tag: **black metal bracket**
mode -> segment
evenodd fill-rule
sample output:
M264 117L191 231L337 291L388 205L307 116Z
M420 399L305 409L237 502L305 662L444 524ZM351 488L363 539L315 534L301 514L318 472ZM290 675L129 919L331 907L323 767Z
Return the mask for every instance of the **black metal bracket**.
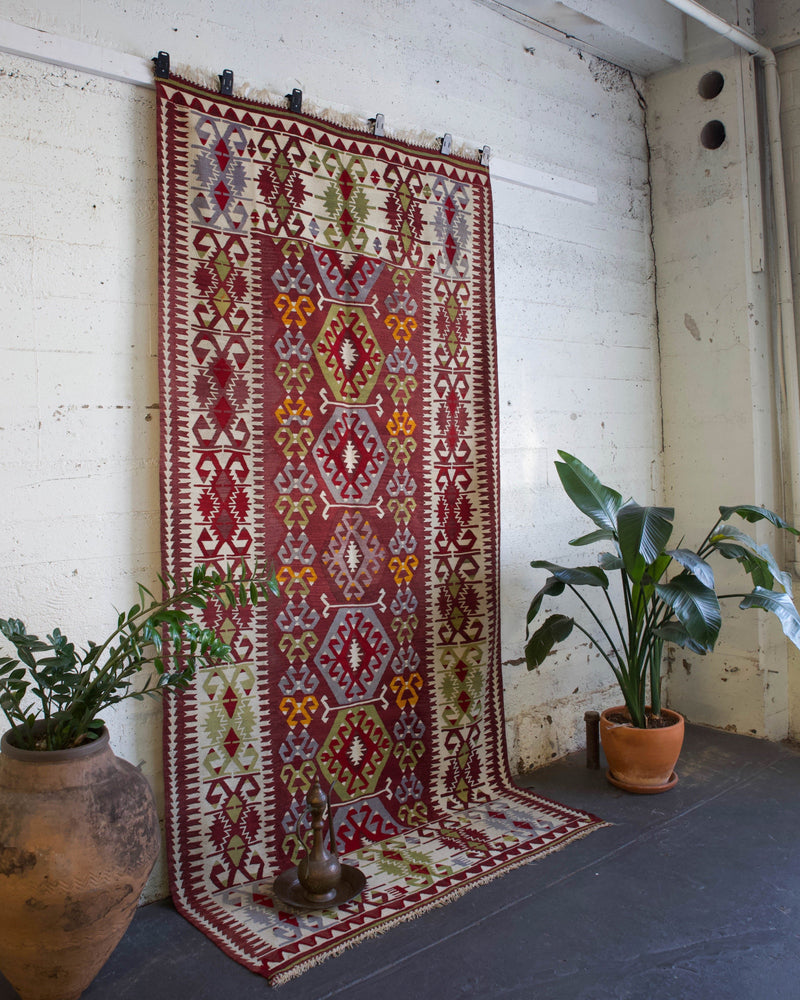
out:
M302 90L296 88L291 91L291 94L285 95L289 101L289 110L293 112L300 113L302 112Z
M152 58L155 68L155 77L162 79L168 79L170 75L170 57L168 52L163 51L159 51L158 55Z
M452 135L446 132L442 139L441 146L441 155L450 155L452 148Z
M233 92L233 71L229 69L225 69L221 75L219 75L220 89L220 93L225 96L232 96Z

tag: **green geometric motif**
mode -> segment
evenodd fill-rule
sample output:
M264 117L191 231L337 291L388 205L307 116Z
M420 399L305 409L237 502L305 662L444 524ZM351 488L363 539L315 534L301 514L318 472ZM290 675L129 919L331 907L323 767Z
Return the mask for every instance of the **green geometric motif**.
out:
M375 864L387 877L405 882L416 888L425 888L437 881L452 875L454 868L434 859L431 855L415 850L411 850L404 843L401 847L396 841L388 840L378 845L372 844L354 853L359 861Z
M325 742L320 750L317 758L321 771L331 784L336 784L336 797L347 800L374 793L383 770L391 754L391 740L373 704L353 706L338 712Z
M438 684L444 706L441 718L445 729L459 728L473 724L481 719L483 712L483 696L485 681L483 666L485 655L484 643L473 643L468 646L460 646L448 647L443 650L440 662L446 669L440 673Z
M338 401L355 405L366 404L377 381L386 358L371 328L365 312L361 307L346 305L335 305L330 309L320 332L313 345L314 353L323 375Z
M323 158L322 165L332 178L322 197L329 223L324 232L325 238L329 246L342 250L349 246L354 251L361 252L366 248L369 235L364 224L369 216L371 207L363 186L367 176L367 169L363 160L358 157L350 157L347 163L343 162L338 153L331 151Z

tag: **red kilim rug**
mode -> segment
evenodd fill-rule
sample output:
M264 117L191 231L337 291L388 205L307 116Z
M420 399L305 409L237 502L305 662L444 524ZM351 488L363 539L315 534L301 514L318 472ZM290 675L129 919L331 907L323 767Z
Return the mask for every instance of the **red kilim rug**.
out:
M242 558L274 564L282 594L254 612L213 607L207 618L233 645L237 662L200 673L191 690L167 701L165 725L167 829L173 897L181 912L241 963L276 983L353 943L597 828L598 819L513 788L504 748L498 621L498 445L489 170L474 163L172 80L158 83L163 558L166 571L185 575L199 561L221 566ZM335 831L342 858L367 876L364 894L339 908L296 913L272 898L273 877L299 860L296 824L313 777L333 790Z

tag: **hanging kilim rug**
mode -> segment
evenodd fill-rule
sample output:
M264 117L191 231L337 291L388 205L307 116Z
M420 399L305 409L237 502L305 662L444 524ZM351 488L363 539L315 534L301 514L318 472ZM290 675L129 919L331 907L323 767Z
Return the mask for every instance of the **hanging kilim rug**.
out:
M282 593L254 610L212 608L207 619L233 646L236 663L200 672L190 690L167 701L165 726L167 830L173 898L180 911L238 961L277 983L343 948L594 829L598 819L513 788L505 757L498 630L498 452L489 169L468 161L171 80L158 84L163 557L167 572L186 575L198 561L223 566L240 559L274 564ZM298 863L306 793L316 774L331 793L337 845L343 860L367 876L364 894L337 908L296 912L272 896L273 877Z

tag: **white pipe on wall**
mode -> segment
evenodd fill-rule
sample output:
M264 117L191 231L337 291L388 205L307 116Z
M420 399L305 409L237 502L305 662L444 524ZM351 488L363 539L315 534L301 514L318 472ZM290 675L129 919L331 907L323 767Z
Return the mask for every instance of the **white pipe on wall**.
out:
M780 87L775 53L739 27L731 24L692 0L665 0L671 5L760 59L764 67L767 136L771 159L771 188L775 225L775 256L777 276L779 328L776 347L781 359L783 406L786 423L788 454L784 459L790 483L791 521L800 526L800 390L790 247L780 116Z

